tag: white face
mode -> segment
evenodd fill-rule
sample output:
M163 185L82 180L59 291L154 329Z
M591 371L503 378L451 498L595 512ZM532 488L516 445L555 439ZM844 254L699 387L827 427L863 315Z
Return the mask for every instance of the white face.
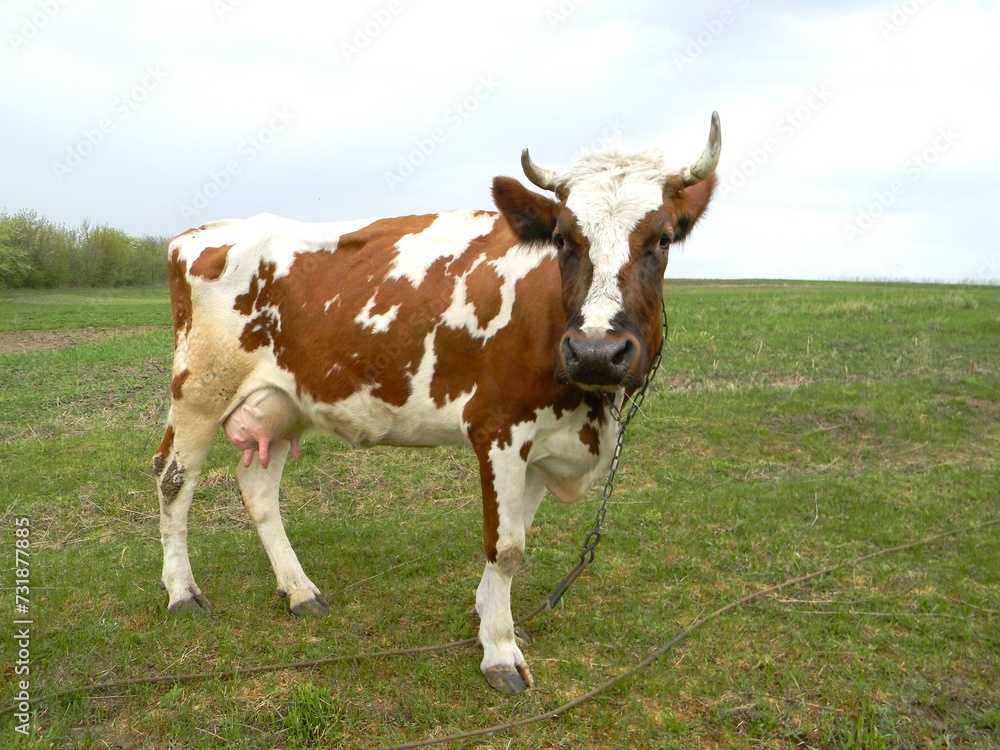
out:
M683 241L708 205L715 183L713 175L722 143L717 114L713 113L709 142L701 156L691 167L669 171L659 150L626 153L616 149L582 157L564 175L536 166L525 149L522 153L522 167L531 184L555 193L557 200L535 194L510 177L496 177L493 184L494 201L518 239L529 244L550 247L556 251L560 276L560 293L566 324L556 352L556 379L591 391L640 388L650 361L650 348L662 342L660 305L663 279L672 243Z
M650 212L660 207L663 201L663 178L650 179L641 174L624 178L620 172L607 172L592 176L572 188L565 207L573 213L581 230L590 243L589 257L593 267L592 280L581 309L583 320L581 329L585 334L599 336L610 330L613 318L623 311L623 297L619 282L619 274L630 259L629 238L641 219Z

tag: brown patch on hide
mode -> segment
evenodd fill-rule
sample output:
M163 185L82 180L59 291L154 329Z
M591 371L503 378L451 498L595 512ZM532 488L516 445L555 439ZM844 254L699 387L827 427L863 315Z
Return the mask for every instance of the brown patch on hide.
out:
M183 384L191 374L189 370L185 369L172 379L171 388L171 395L174 400L180 400L182 397Z
M166 464L166 458L169 454L173 446L174 438L174 431L173 426L168 424L166 428L164 436L153 458L153 466L157 476L162 472Z
M185 261L179 259L179 248L174 248L168 261L168 283L170 294L174 336L174 345L176 349L179 336L181 331L190 332L193 314L191 288L187 278L187 265Z
M220 278L225 268L228 254L233 245L224 245L219 247L205 248L191 265L189 274L201 277L207 280L215 280Z

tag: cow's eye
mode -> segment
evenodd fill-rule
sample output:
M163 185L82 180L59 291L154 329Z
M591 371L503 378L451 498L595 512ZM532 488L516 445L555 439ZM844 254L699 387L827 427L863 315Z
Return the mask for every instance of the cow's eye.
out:
M555 232L553 236L553 241L557 249L562 250L565 246L565 239L563 235L559 232Z
M671 242L671 238L668 233L664 233L660 236L658 246L663 249L668 248Z

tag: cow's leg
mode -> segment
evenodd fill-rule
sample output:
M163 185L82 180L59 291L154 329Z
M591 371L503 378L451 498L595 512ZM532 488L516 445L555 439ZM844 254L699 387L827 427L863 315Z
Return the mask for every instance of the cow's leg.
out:
M313 614L328 614L331 610L319 590L305 574L287 538L280 514L279 497L279 487L283 469L290 447L289 440L280 440L270 446L270 454L267 468L262 467L259 455L254 454L249 466L242 462L237 469L236 476L244 505L256 528L275 574L278 594L287 597L291 612L296 615Z
M526 471L526 479L524 495L522 506L522 519L526 534L530 530L535 516L545 493L546 487L544 476L533 467L529 465Z
M168 610L211 613L211 605L195 582L188 554L187 538L188 516L200 472L219 425L212 419L185 419L171 408L171 416L162 442L153 462L157 477L160 506L160 525L163 560L161 585L167 592L169 597Z
M503 692L516 693L533 686L534 681L525 659L517 643L510 605L511 583L525 550L525 532L530 525L544 490L544 485L528 472L518 450L504 449L480 453L484 509L484 546L488 560L476 595L476 609L480 617L479 641L485 653L480 668L491 686Z

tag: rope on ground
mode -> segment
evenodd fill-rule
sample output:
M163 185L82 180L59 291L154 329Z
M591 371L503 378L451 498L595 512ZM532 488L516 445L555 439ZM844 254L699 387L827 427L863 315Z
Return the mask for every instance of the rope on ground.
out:
M697 619L682 632L655 650L650 655L630 669L568 703L542 714L509 723L453 735L386 747L381 750L407 750L475 738L480 736L513 730L557 718L612 688L619 683L634 676L649 666L704 625L734 610L785 589L796 586L827 575L845 567L852 567L873 559L909 550L951 537L974 532L1000 523L1000 518L979 524L933 535L920 540L884 549L835 564L821 570L763 589L717 609Z
M508 723L448 736L419 741L388 747L383 750L405 750L463 740L500 732L513 730L559 717L640 672L707 623L731 611L777 592L821 577L846 567L858 565L869 560L909 550L947 538L974 532L1000 523L1000 518L975 525L933 535L917 541L881 550L838 563L818 571L757 591L697 619L682 632L654 651L646 658L630 669L570 702L539 715ZM85 685L30 699L29 703L33 705L76 694L96 692L146 684L176 683L207 679L219 679L277 671L308 669L331 664L378 658L432 653L475 644L476 637L437 645L324 658L315 660L237 668L208 672L154 676ZM550 607L547 601L517 623L523 624ZM12 713L17 709L14 705L0 710L0 716Z
M401 656L435 652L475 644L477 639L472 638L445 644L334 657L321 658L316 660L247 667L239 667L224 670L196 673L152 676L78 686L51 694L30 699L28 703L32 705L76 694L97 692L131 686L162 683L177 683L208 679L219 679L277 671L306 669L343 662L360 661L373 658ZM15 706L0 710L0 716L15 712Z
M414 655L443 651L477 644L478 638L470 638L444 644L322 658L314 660L247 667L238 667L224 670L196 673L160 675L89 684L75 687L47 695L32 698L26 702L33 705L77 694L86 694L139 685L166 683L178 683L209 679L219 679L286 670L300 670L347 662L358 662L370 659ZM515 624L522 625L550 607L547 601ZM16 709L13 705L0 710L0 716L13 713Z

